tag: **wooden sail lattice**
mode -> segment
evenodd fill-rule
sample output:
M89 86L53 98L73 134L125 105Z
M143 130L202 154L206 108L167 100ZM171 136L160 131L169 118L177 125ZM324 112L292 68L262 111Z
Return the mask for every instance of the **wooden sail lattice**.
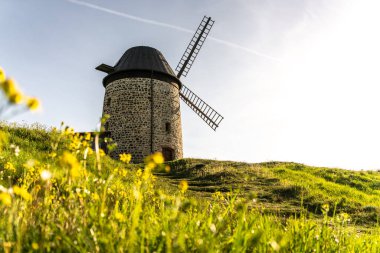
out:
M204 121L215 131L216 129L224 118L222 115L221 115L204 101L193 92L184 85L182 83L182 87L180 91L180 96L183 101Z
M187 76L188 72L193 64L212 27L214 22L210 17L204 16L193 37L192 38L176 68L178 79L182 76ZM205 122L215 131L223 119L223 117L215 110L203 100L188 88L182 84L179 95L184 102Z
M214 23L214 21L209 17L204 16L204 17L197 30L192 38L183 55L176 68L177 74L178 79L182 76L186 77L188 72L190 69L192 65L208 35Z

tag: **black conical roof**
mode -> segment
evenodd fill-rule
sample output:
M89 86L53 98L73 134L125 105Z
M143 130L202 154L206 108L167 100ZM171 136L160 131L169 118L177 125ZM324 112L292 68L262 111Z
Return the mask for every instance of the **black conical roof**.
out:
M115 71L134 70L146 70L164 73L174 76L176 76L174 72L160 51L154 48L145 46L136 46L138 47L133 47L127 50L120 59L114 67Z
M165 79L169 79L176 82L181 87L181 83L170 66L163 55L160 51L154 48L146 46L136 46L138 47L133 47L127 50L116 64L114 67L103 64L95 69L108 73L108 74L103 81L105 87L109 82L117 79L122 78L126 76L138 76L145 77L154 75L154 78Z

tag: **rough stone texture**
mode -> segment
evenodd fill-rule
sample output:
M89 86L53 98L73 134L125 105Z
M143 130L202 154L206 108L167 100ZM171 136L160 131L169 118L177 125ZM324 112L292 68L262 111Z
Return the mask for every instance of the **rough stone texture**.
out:
M174 82L170 83L154 79L146 78L125 78L109 83L106 87L103 109L103 114L108 114L111 116L107 124L107 131L111 131L111 137L117 142L118 147L111 155L116 158L122 153L128 153L132 154L132 162L137 163L142 162L145 156L157 151L162 152L164 147L174 150L173 159L183 158L182 133L178 85ZM168 132L167 123L171 124ZM152 107L153 109L153 123L152 120ZM152 99L152 89L153 91L153 102Z

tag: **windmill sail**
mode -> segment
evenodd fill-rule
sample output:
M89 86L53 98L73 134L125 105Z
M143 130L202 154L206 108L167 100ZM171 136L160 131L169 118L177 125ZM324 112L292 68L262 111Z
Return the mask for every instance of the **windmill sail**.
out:
M214 21L209 17L204 16L196 32L192 38L176 68L177 73L177 77L186 76L199 52L209 33L214 23ZM204 121L215 131L218 126L223 119L221 115L205 102L193 92L184 85L182 84L180 91L180 96L183 101Z
M186 76L199 52L199 51L207 37L207 36L211 29L214 23L214 21L209 17L204 16L204 17L192 39L191 40L182 57L176 68L177 74L178 79L182 76L186 77Z
M223 119L223 116L222 116L210 106L199 97L193 92L184 85L182 83L182 86L180 92L180 96L183 101L203 120L215 131L218 126Z

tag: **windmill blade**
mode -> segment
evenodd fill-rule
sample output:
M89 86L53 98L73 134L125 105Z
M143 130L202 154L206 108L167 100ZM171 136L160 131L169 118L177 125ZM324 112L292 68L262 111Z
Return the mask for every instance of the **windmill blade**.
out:
M184 85L182 83L182 86L180 92L180 96L183 101L203 120L215 131L216 129L224 118L223 116L222 116L210 106Z
M215 21L211 20L211 17L208 17L204 16L198 28L190 42L176 68L177 74L178 72L177 76L179 79L182 75L186 77L188 72L189 71L203 44Z

